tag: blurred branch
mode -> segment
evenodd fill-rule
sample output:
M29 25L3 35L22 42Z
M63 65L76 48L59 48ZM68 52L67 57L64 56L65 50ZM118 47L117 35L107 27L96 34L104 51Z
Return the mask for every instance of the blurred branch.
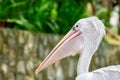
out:
M113 37L120 41L120 36L115 33L111 32L108 28L106 28L106 32L112 36Z
M105 40L109 43L113 45L120 45L120 36L115 33L111 32L110 29L106 28L107 36L106 34Z

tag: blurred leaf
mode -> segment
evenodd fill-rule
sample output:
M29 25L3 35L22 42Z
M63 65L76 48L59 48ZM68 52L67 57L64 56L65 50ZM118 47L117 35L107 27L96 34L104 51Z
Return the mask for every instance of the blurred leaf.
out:
M105 9L103 5L101 5L101 1L89 0L30 0L32 1L28 0L5 0L1 2L0 9L0 19L13 19L16 24L14 27L14 28L21 29L29 30L37 32L41 31L43 32L56 33L63 34L67 33L68 30L73 26L76 21L82 18L87 17L89 16L89 12L86 11L86 6L89 1L92 4L96 4L95 8L93 5L95 12L95 16L97 16L103 21L106 26L110 28L112 26L109 23L109 17L111 10L109 10Z
M5 3L0 6L1 10L0 8L1 12L0 10L0 15L2 15L8 10L11 8L16 8L14 7L25 5L25 2L20 2L7 5L6 3L9 1L6 0L6 2L3 2Z

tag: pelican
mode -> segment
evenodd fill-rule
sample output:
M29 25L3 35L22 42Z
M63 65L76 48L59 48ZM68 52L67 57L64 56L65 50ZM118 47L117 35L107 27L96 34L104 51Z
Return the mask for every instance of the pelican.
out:
M92 57L97 49L98 49L100 43L105 34L105 29L104 25L98 18L93 16L93 17L84 18L79 20L74 24L72 28L65 36L55 47L43 61L40 65L36 70L35 73L37 73L41 71L57 61L66 57L78 54L80 54L80 56L77 67L77 76L75 80L120 80L120 65L112 66L107 67L92 71L93 72L89 72L89 68Z

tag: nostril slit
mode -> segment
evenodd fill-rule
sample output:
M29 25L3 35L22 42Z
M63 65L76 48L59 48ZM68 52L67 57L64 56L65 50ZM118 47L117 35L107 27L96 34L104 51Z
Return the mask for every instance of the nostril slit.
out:
M75 27L73 27L73 30L75 30Z

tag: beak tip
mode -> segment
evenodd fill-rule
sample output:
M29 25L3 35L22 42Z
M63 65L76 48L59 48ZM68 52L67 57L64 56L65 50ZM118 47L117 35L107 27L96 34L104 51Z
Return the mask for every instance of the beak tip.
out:
M37 69L36 69L35 72L35 74L37 74L41 71Z
M38 74L38 71L36 69L35 74Z
M43 70L41 66L40 66L35 70L35 74L37 74Z
M35 70L35 74L38 74L41 70L42 72L42 68L41 65Z

